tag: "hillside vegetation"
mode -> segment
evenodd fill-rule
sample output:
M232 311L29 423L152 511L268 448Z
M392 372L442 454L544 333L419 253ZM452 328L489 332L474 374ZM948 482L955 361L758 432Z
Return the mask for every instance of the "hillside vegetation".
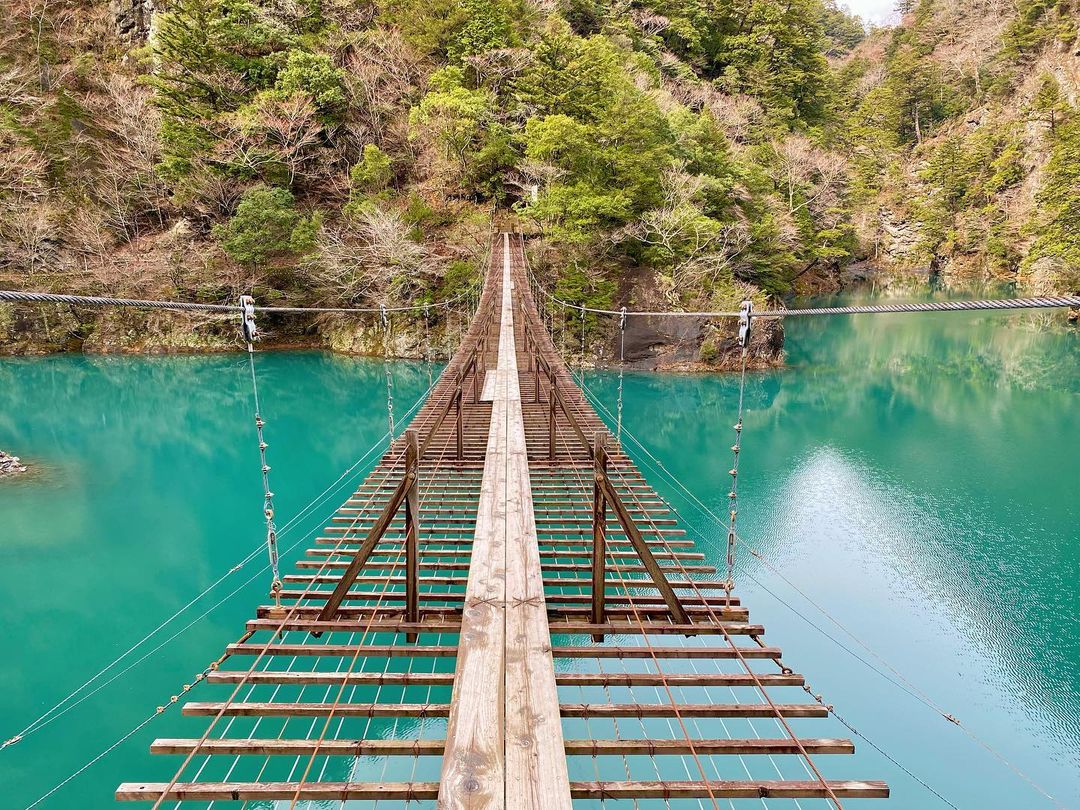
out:
M985 0L921 1L907 10L902 27L877 32L838 65L838 76L847 92L848 141L843 153L848 157L863 250L889 268L930 268L953 280L998 279L1038 292L1080 292L1080 118L1076 114L1080 77L1076 3L1020 0L1014 5Z
M1069 3L1023 0L1019 8L921 2L898 28L865 33L859 21L821 0L563 0L557 2L514 0L14 0L0 9L0 274L4 286L219 301L250 291L267 303L365 305L446 299L476 283L495 217L530 231L535 270L565 299L594 305L729 308L748 295L764 299L837 282L852 263L895 269L928 268L1002 277L1051 291L1078 287L1080 205L1074 16ZM100 349L133 344L141 323L66 311L57 330L68 344ZM362 351L374 349L353 324L332 321L281 324L282 333ZM694 336L696 359L721 362L731 349L730 334L702 331ZM184 324L195 339L162 338L161 347L203 348L224 332L218 324ZM41 323L21 309L7 308L0 318L10 346ZM605 352L606 324L588 322L595 352Z

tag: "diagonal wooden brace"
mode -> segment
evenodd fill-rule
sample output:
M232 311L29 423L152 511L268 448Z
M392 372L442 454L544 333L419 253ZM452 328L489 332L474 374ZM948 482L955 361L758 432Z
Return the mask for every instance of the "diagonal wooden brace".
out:
M676 623L681 624L690 624L692 620L688 616L674 591L630 515L617 492L606 474L599 474L595 477L607 502L615 513L623 529L668 607Z
M318 616L318 621L329 621L335 617L352 584L365 565L403 503L406 503L406 542L407 600L406 621L418 621L417 543L418 539L418 458L417 437L415 431L410 430L406 432L406 463L403 477L342 575L337 585ZM315 637L322 632L314 632Z

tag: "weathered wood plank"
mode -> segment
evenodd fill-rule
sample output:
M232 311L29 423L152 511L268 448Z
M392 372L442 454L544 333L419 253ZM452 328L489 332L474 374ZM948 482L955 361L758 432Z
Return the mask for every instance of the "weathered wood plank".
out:
M189 716L216 716L220 711L226 716L318 717L329 715L348 717L450 717L451 705L444 703L337 703L243 702L190 702L183 705L182 714ZM676 706L670 703L586 704L565 703L557 706L561 716L574 718L649 717L774 718L778 714L785 717L828 717L828 709L816 703L802 704L775 704L775 711L771 705L745 703L680 704ZM466 796L480 795L478 790L467 791Z
M555 677L557 686L615 686L632 687L668 685L682 687L696 686L719 687L756 687L758 683L767 687L804 685L804 676L797 674L757 673L753 676L746 673L625 673L557 672ZM209 683L285 684L300 685L314 684L371 686L384 685L448 686L453 684L453 673L336 672L286 671L261 671L252 673L236 670L217 670L206 675Z
M507 521L506 652L506 807L515 810L572 810L558 699L533 503L515 343L511 270L511 246L508 236L504 244L503 304L499 352L499 368L504 377L495 396L504 399L508 429L505 448Z
M505 405L497 395L493 398L486 455L481 484L461 628L454 687L438 793L440 810L502 810L505 806L505 708L504 704L505 636L505 580L506 544L505 463L497 463L506 439ZM491 376L497 393L503 376L498 368Z
M319 741L307 739L213 739L209 740L160 738L151 743L151 752L158 754L189 754L197 748L200 754L237 756L254 755L304 756L315 752L327 756L437 756L443 753L445 741L434 739L415 740L359 739L340 739ZM671 739L565 740L564 749L566 756L683 755L694 753L701 755L799 755L802 749L811 754L854 754L854 745L850 739L829 739L807 738L796 742L790 739L723 739Z
M168 789L167 783L124 783L116 790L117 801L147 801L163 797L171 801L255 801L290 800L295 796L304 801L345 801L356 800L429 801L438 797L438 783L391 783L313 782L302 785L292 782L228 782L224 783L179 783ZM705 799L711 796L719 799L804 798L828 798L830 792L838 798L889 798L889 787L882 781L840 781L718 780L714 781L624 782L575 782L570 784L571 797L585 799Z

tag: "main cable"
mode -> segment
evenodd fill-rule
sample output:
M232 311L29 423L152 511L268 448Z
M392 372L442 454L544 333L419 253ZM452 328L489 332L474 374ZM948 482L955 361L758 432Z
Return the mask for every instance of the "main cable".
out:
M1080 296L1042 296L1010 299L986 299L928 302L900 304L858 305L834 307L820 307L753 311L752 319L853 314L903 314L907 313L1060 308L1080 308ZM676 311L648 310L632 311L595 308L559 299L547 291L537 281L535 286L548 300L565 308L602 315L615 316L627 315L665 317L726 318L738 318L743 314L738 311Z

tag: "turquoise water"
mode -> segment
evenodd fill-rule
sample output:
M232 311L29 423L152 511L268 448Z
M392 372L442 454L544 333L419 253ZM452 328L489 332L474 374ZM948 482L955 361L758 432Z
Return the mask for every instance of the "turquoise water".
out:
M1044 316L976 314L835 318L788 322L789 369L750 376L742 466L741 532L767 562L740 553L739 591L785 657L858 731L961 808L1050 808L1052 804L962 732L838 645L885 671L875 653L1069 807L1080 806L1080 521L1080 338ZM242 358L58 358L0 361L0 446L36 465L35 476L0 484L0 605L7 654L0 661L0 737L16 733L253 550L262 542L261 503L247 366ZM207 610L211 613L111 685L0 754L3 806L25 807L151 714L236 636L267 588L258 556L161 635L161 641ZM289 517L325 489L386 431L384 365L307 353L258 356L278 515ZM708 507L723 513L738 381L731 377L626 374L624 426ZM147 753L157 736L190 736L193 726L171 709L39 806L105 809L118 782L170 778L176 761ZM829 775L888 779L899 809L946 806L858 737L858 756L826 760ZM712 560L723 563L723 533L627 439L647 475L676 505ZM397 416L429 385L426 365L393 365ZM283 535L285 547L302 540L343 497L335 491L311 517ZM587 384L613 410L618 378L609 372L588 375ZM809 603L808 596L874 651L868 652Z

